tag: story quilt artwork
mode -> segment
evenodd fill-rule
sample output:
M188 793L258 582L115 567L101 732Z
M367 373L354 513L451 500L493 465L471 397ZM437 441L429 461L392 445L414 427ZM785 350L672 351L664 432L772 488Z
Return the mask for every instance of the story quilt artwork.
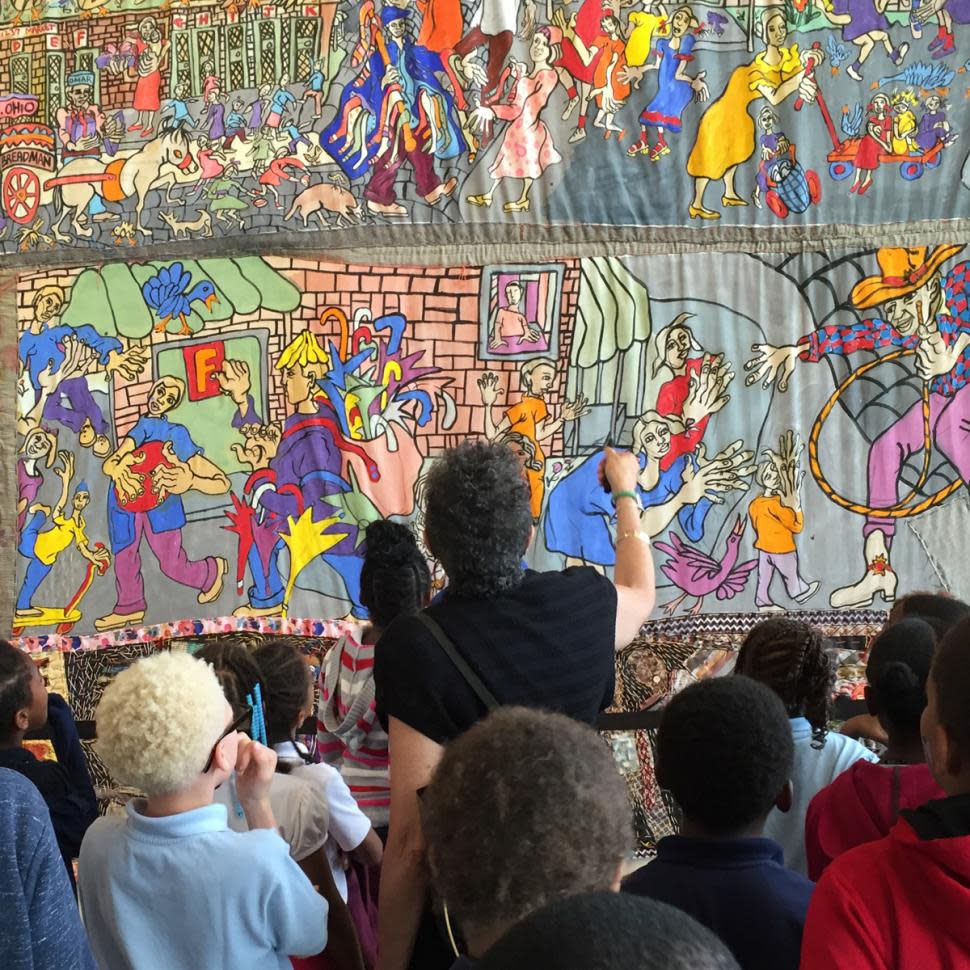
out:
M257 0L3 0L0 12L0 244L5 254L157 245L186 240L316 231L338 245L403 225L430 226L440 239L471 241L544 226L573 230L569 238L611 240L619 229L665 230L654 238L726 239L726 229L795 227L819 241L826 227L922 224L970 218L970 177L965 143L968 0L698 0L678 6L654 0L364 0L261 3Z
M81 645L108 644L117 632L154 624L235 616L240 623L281 616L363 619L359 590L363 530L381 515L412 521L421 536L421 494L428 462L439 450L474 435L507 442L520 456L537 527L528 560L541 569L583 563L608 571L614 563L614 510L595 473L605 443L632 448L639 460L643 528L653 537L660 589L657 617L694 618L715 630L718 616L805 609L853 625L860 610L885 608L899 589L967 589L967 566L958 544L968 525L970 330L965 252L959 243L928 246L770 256L734 253L564 259L552 262L453 267L349 265L285 255L144 261L21 273L18 279L17 596L12 626L41 646L77 634Z

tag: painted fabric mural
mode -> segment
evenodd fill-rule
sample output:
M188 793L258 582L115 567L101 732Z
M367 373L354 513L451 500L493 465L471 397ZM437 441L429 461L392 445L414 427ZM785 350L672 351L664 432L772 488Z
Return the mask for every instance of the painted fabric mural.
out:
M445 241L477 239L482 230L507 240L525 225L577 226L589 237L609 238L608 227L656 227L701 239L715 227L796 227L917 222L970 217L970 168L964 143L970 10L965 0L725 0L678 5L650 0L584 0L566 5L532 0L403 0L266 4L233 0L154 5L133 0L4 0L0 16L0 245L7 254L79 246L101 250L243 234L330 229L332 237L403 242L401 224L428 225Z
M642 528L653 537L659 584L657 618L753 614L805 609L829 623L892 603L898 588L966 588L965 558L956 546L967 525L970 316L964 247L943 242L930 246L770 257L748 254L580 259L453 268L346 265L282 256L153 261L22 274L18 283L17 597L13 628L30 636L110 636L152 624L233 616L241 623L283 616L359 619L366 615L359 596L362 532L370 520L391 516L413 522L420 536L423 475L435 453L472 435L507 442L521 458L537 529L527 559L539 569L584 563L609 572L614 562L614 510L595 473L605 443L631 448L639 458Z

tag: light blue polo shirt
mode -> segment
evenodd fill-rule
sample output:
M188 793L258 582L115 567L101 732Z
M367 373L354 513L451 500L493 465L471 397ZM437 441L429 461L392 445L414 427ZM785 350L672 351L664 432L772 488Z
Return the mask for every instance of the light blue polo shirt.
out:
M127 803L127 817L99 818L87 832L80 851L78 887L82 913L97 965L114 970L192 970L223 967L238 970L290 970L289 956L319 954L327 943L327 905L289 854L288 846L274 830L262 829L239 833L228 830L226 807L215 804L172 816L151 819L139 813L145 802L140 799Z
M792 778L794 792L792 808L786 814L773 807L762 834L782 845L786 867L807 876L807 864L804 835L808 805L815 794L858 760L878 761L878 757L856 740L832 731L827 733L823 747L815 748L812 744L812 726L805 717L790 718L794 747L794 763Z

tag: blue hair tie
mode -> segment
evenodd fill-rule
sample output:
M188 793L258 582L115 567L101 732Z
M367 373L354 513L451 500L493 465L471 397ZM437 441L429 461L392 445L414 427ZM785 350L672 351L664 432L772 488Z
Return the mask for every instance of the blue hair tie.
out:
M263 703L261 693L261 686L257 683L254 687L252 694L247 694L245 699L251 713L251 738L264 745L268 745L263 710Z

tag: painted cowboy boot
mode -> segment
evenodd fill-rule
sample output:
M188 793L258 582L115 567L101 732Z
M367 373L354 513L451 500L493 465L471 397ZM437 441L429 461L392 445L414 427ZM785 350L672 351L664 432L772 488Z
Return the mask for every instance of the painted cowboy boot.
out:
M884 533L876 529L866 537L864 550L867 566L865 576L855 584L835 590L830 597L830 605L836 609L860 609L870 606L877 595L881 596L884 602L889 603L894 602L898 578L891 566Z

